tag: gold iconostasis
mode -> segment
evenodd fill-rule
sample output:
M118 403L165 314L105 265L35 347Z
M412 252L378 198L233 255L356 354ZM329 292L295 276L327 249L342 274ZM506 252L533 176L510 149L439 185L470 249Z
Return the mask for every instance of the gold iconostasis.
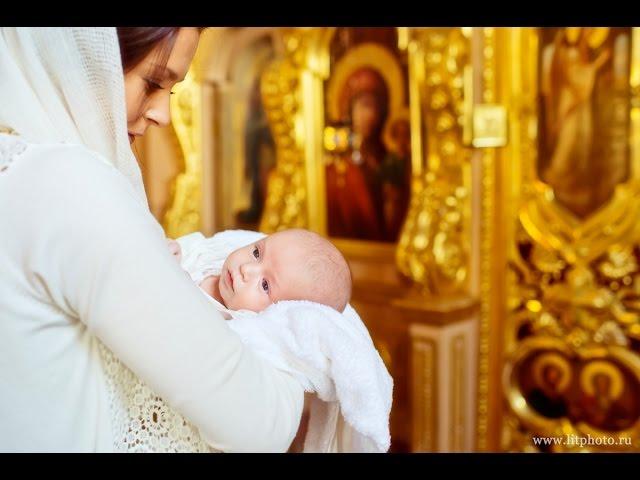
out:
M328 236L348 258L354 276L353 306L358 310L394 380L391 451L640 451L640 31L636 28L333 28L210 28L204 32L193 67L172 98L172 127L153 131L136 146L152 211L172 238L199 230L208 235L232 227L270 232L291 227L307 228Z

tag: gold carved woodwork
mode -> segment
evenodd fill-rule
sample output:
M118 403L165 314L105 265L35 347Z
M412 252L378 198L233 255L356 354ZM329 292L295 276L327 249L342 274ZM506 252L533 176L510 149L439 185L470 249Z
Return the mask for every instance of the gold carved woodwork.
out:
M260 227L260 231L271 232L288 228L308 228L323 232L326 228L326 215L324 201L324 178L322 156L323 99L322 94L322 83L328 72L328 53L317 46L326 42L327 33L324 29L298 28L287 28L282 31L286 56L273 62L264 72L261 82L261 89L264 107L276 145L276 166L268 184L268 194Z
M631 28L629 102L623 106L630 117L629 179L614 186L612 197L592 213L573 212L558 195L559 183L552 185L541 179L536 165L541 161L538 97L541 86L537 60L540 53L540 30L526 27L503 33L510 45L499 58L499 67L508 81L494 92L512 109L511 144L504 154L508 161L504 174L504 189L497 198L514 207L505 211L505 220L513 224L505 229L507 271L504 305L506 309L502 385L508 410L503 427L502 449L532 451L543 449L554 451L634 451L640 447L640 358L638 348L640 336L640 271L638 267L640 247L640 187L637 167L640 153L634 139L638 138L638 31ZM583 38L595 52L608 34L608 29L580 33L580 29L568 29L563 33L569 46ZM564 441L542 448L534 444L534 437L558 438ZM599 440L598 444L583 445L577 440L590 437Z
M468 281L469 241L469 204L470 173L469 166L470 150L463 145L463 127L465 122L464 75L470 61L470 34L462 28L411 29L408 45L409 58L413 172L411 198L407 217L397 246L397 262L399 270L418 285L424 293L437 294L464 293Z
M200 230L201 225L202 197L202 132L200 124L202 116L201 91L201 84L196 81L193 66L186 76L184 81L176 85L175 92L171 99L171 119L183 153L185 170L178 175L172 188L172 201L163 221L163 226L168 237L175 238Z

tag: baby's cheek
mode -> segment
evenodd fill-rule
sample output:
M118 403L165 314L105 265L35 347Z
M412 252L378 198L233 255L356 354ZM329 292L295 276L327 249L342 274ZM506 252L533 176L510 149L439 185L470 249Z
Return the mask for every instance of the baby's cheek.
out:
M270 304L271 306L271 302L268 298L266 299L262 299L257 305L255 309L255 311L259 312L266 309Z
M252 292L241 296L235 295L233 301L237 306L232 309L237 310L243 309L252 311L257 312L261 311L267 308L271 303L267 295L262 294L258 292Z

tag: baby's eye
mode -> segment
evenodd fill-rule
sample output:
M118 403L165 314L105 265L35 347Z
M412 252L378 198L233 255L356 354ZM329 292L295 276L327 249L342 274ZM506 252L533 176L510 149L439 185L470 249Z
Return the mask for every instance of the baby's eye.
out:
M253 251L252 253L253 255L256 259L259 258L259 250L257 246L255 246Z
M261 285L263 290L267 293L269 292L269 287L268 283L266 279L263 279Z

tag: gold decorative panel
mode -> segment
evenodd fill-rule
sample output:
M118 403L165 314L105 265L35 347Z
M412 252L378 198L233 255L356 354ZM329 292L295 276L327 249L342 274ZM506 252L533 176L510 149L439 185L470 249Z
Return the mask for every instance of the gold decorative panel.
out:
M470 149L463 145L463 129L465 122L465 72L470 63L470 31L461 28L410 29L409 51L413 173L411 199L409 210L398 244L397 259L399 270L418 284L423 291L433 294L459 293L465 291L467 285L470 235L469 227Z
M640 193L637 170L639 150L629 139L637 138L638 30L626 28L604 29L526 29L504 31L505 46L497 59L504 83L496 86L496 94L511 110L511 145L500 154L503 163L501 201L509 206L504 210L507 271L504 305L506 309L502 385L508 411L503 428L502 447L509 450L558 451L637 450L640 446L640 258Z
M326 217L323 213L323 176L316 173L321 166L322 106L322 54L316 46L323 35L322 29L289 28L282 31L285 48L285 57L272 63L263 75L261 88L264 106L276 146L276 166L268 184L268 194L260 227L260 231L271 232L282 229L298 227L324 231Z
M171 99L171 113L172 123L179 141L185 161L185 171L179 174L173 186L171 206L164 217L163 226L168 237L175 238L200 230L201 220L202 176L202 143L201 139L202 131L200 126L201 114L201 84L195 80L194 67L192 67L183 81L175 87L176 93Z

